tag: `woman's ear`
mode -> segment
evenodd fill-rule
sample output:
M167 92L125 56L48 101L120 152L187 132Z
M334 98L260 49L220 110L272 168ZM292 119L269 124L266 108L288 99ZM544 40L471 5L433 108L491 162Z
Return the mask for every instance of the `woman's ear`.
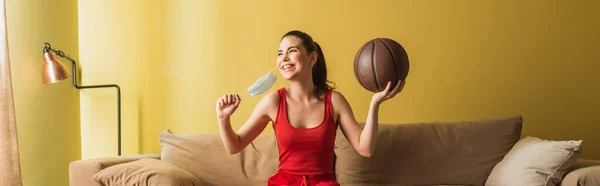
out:
M312 65L316 64L317 58L318 60L318 55L316 51L312 52L310 56L311 62L311 64L314 64Z

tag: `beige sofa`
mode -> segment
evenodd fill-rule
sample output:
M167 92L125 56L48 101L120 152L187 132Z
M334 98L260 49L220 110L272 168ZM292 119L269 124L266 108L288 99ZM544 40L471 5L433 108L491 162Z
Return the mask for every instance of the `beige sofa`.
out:
M341 185L358 186L393 185L548 185L580 186L600 185L600 160L580 160L581 146L572 148L578 142L555 142L547 140L533 140L521 136L522 119L519 115L514 117L455 122L441 122L398 124L380 124L375 152L371 158L363 158L352 148L339 130L335 147L336 156L334 169L335 177ZM274 136L265 134L260 136L239 154L229 155L224 149L219 136L215 134L173 134L167 130L160 134L161 154L92 159L75 161L70 164L70 186L114 185L265 185L267 179L277 171L278 155ZM552 157L561 161L557 165L552 164ZM562 148L557 150L548 148Z

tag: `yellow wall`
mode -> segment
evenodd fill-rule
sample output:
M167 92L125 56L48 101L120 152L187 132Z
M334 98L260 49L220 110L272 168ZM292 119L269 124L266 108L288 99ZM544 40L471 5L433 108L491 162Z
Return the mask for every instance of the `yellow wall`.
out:
M79 45L82 73L82 83L86 85L107 84L117 84L121 87L122 99L122 155L140 154L140 130L147 129L139 127L141 122L148 126L154 126L161 121L161 113L165 108L163 102L167 100L162 97L165 85L162 68L163 62L163 25L157 21L163 17L160 13L162 4L150 4L142 0L129 1L111 0L103 1L80 1L79 6ZM117 119L116 90L112 88L81 91L82 154L83 158L89 158L113 156L117 156ZM157 135L144 139L148 141L158 142Z
M450 1L341 1L155 1L162 3L150 5L139 1L125 2L112 0L99 2L82 2L79 8L80 48L86 83L116 82L122 84L129 97L128 109L137 110L124 125L139 129L139 147L129 146L143 153L159 153L158 133L168 127L177 133L205 132L216 133L218 129L215 117L215 100L225 93L242 93L244 101L232 119L237 129L248 116L260 97L248 97L244 91L259 76L263 74L275 64L275 54L281 35L294 28L309 32L322 46L326 56L330 78L350 102L359 121L365 121L371 93L361 88L355 79L352 66L354 54L364 42L377 37L389 37L401 43L410 55L411 69L405 91L396 98L382 105L380 119L381 123L399 123L433 121L451 121L501 117L522 114L525 120L523 134L558 140L567 139L584 139L586 147L583 158L600 158L600 149L591 148L600 144L595 131L600 131L600 119L594 115L600 107L598 80L600 53L594 50L599 42L600 3L596 1L478 1L472 0ZM112 105L100 109L97 104L87 102L111 102L108 92L106 98L83 98L97 93L82 93L82 124L97 127L113 127ZM115 137L106 132L102 132L103 146ZM280 79L272 90L288 84ZM117 55L109 59L97 57L106 54ZM98 118L85 118L92 114L99 114ZM111 13L99 13L99 7ZM101 69L109 69L112 73L103 73ZM85 109L98 109L102 112L94 112Z
M19 143L23 185L27 186L50 185L68 185L68 166L70 162L81 158L79 115L79 93L72 85L70 80L48 85L42 83L41 70L43 63L42 47L44 42L49 42L56 48L62 50L77 60L78 54L77 25L77 0L58 0L54 1L38 0L7 0L6 3L11 64ZM71 66L69 61L64 60L65 64L70 68Z

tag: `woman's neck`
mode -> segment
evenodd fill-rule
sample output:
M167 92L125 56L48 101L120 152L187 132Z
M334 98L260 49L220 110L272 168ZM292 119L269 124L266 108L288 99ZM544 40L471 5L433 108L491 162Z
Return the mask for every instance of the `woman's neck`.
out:
M314 89L315 87L312 81L312 80L308 81L291 81L290 85L288 89L288 95L291 99L300 101L306 103L307 103L314 98Z

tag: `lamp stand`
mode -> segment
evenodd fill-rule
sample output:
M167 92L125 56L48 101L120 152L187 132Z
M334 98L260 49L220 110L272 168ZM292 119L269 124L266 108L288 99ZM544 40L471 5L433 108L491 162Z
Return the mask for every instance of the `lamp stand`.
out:
M63 51L59 50L52 49L50 44L45 42L44 47L44 52L52 51L56 53L59 57L65 58L72 62L72 72L73 76L72 77L73 86L78 89L84 89L105 88L114 87L117 91L117 99L118 121L118 127L117 125L118 133L118 156L122 155L121 154L121 93L119 85L113 84L99 85L81 86L77 84L77 68L75 60L66 55L65 55Z

